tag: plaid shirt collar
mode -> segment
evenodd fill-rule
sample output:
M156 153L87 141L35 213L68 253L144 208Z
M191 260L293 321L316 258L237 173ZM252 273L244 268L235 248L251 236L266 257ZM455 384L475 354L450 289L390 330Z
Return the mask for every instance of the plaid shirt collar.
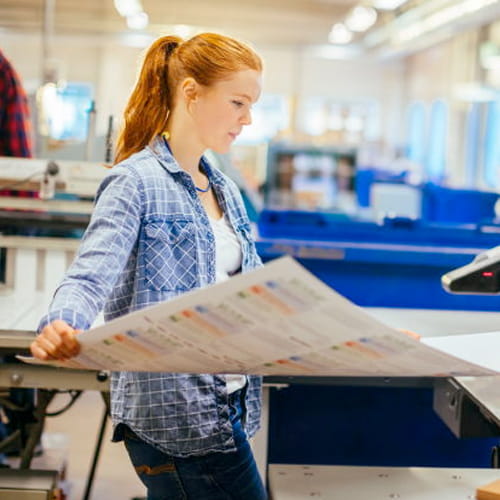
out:
M156 136L147 148L155 157L163 168L172 174L185 174L186 172L177 162L173 156L163 137L161 136ZM201 156L200 165L203 171L212 182L220 183L223 179L220 173L212 168L204 156Z

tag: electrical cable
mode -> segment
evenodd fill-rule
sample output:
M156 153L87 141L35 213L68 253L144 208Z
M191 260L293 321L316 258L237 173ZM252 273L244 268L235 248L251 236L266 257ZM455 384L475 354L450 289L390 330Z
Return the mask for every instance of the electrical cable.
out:
M41 176L45 174L47 170L43 170L43 171L36 172L25 178L20 180L14 181L10 183L2 185L0 185L0 191L4 190L8 190L14 187L22 184L28 181L37 176Z
M66 393L70 394L70 400L65 406L58 410L51 412L46 412L45 415L47 417L52 417L61 415L63 413L73 406L73 405L81 395L82 395L83 391L76 391L70 390L72 391L58 391L58 393L68 392Z
M59 409L55 411L51 412L46 412L44 416L49 417L57 416L68 410L76 401L81 395L83 391L73 390L67 391L55 391L59 394L70 394L70 401L66 405ZM12 412L21 413L30 411L33 409L30 403L21 406L13 401L8 397L0 397L0 405L12 411Z
M45 170L39 171L34 173L27 177L23 179L14 181L8 184L0 185L0 190L8 190L14 187L22 184L28 181L37 176L43 176L41 180L47 181L50 177L54 177L60 173L60 169L57 163L51 160L47 164Z

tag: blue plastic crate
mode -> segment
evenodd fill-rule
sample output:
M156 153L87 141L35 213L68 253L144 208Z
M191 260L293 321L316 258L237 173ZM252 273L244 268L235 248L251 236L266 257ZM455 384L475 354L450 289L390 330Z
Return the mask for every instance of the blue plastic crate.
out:
M456 223L476 223L483 220L491 219L495 217L495 205L499 197L497 193L472 190L447 188L431 184L426 184L422 190L422 219L429 221Z

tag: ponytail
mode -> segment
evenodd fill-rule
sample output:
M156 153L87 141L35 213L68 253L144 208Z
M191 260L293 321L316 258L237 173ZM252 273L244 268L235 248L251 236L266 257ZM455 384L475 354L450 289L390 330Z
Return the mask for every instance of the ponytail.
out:
M165 130L169 111L172 103L172 90L169 86L168 77L168 70L169 62L173 53L182 42L181 38L174 36L166 36L160 38L153 43L146 53L137 83L130 97L124 112L124 124L118 139L115 163L118 163L144 148L157 135Z

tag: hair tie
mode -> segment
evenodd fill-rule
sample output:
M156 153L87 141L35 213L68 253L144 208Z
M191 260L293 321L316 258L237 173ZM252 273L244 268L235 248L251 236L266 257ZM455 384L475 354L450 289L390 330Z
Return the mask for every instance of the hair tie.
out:
M167 57L169 57L180 44L180 42L178 41L170 41L166 43L165 50Z

